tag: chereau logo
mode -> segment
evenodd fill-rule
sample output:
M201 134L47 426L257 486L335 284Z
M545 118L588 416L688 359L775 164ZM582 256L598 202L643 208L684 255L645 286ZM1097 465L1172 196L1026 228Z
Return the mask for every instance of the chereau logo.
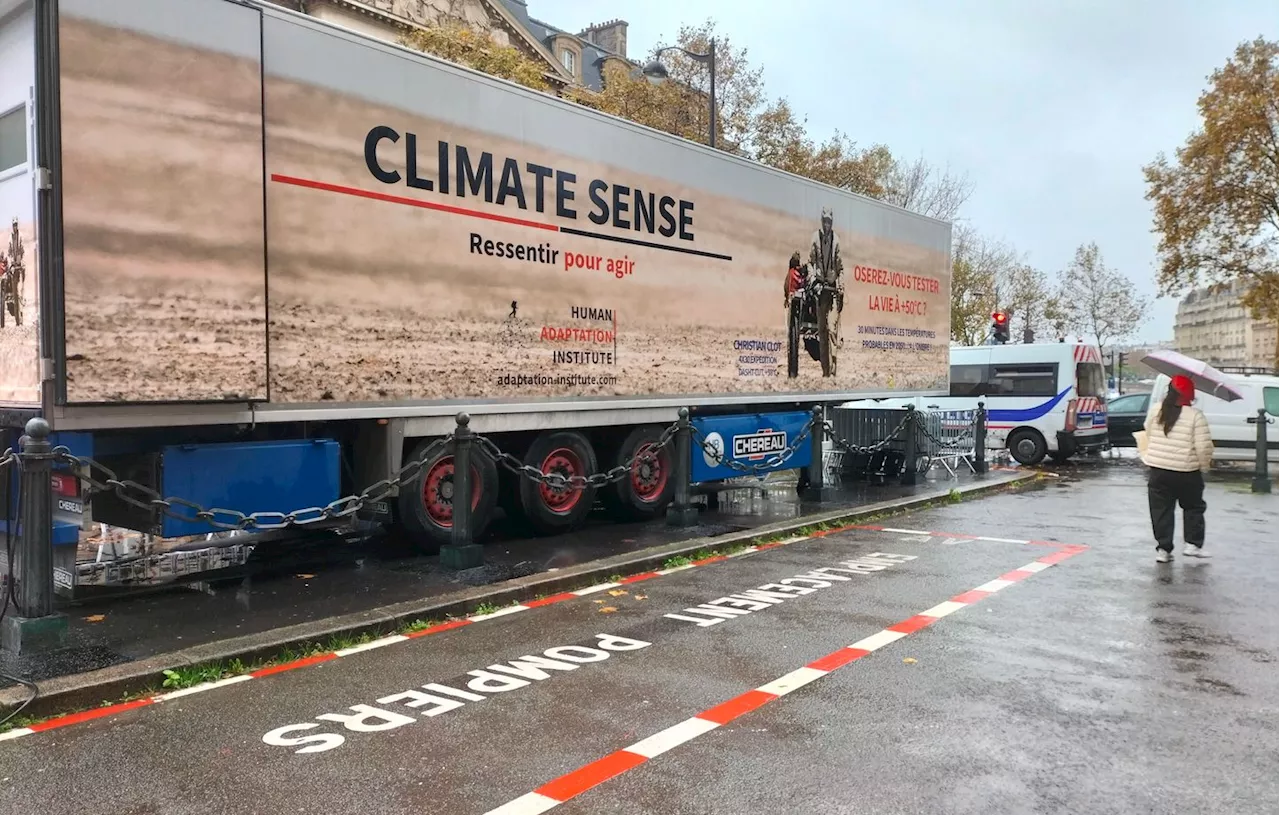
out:
M754 461L762 459L771 454L776 454L785 451L787 444L787 434L783 431L775 431L767 429L763 429L751 434L734 436L732 440L734 458L743 458Z

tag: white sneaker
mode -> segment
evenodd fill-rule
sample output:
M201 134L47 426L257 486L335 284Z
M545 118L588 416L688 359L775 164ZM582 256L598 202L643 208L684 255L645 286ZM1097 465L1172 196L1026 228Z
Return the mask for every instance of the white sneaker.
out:
M1202 559L1211 557L1211 555L1203 551L1203 547L1187 543L1184 548L1183 553L1184 557L1202 558Z
M1172 560L1172 553L1164 550L1157 550L1156 558L1156 562L1161 563L1170 563Z

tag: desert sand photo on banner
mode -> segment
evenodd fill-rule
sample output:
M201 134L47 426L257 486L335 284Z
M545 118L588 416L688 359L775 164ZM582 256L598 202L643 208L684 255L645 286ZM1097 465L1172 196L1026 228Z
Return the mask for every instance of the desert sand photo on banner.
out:
M69 182L65 195L68 398L72 402L261 400L277 403L366 403L808 393L861 393L946 387L949 307L948 226L920 218L923 241L881 232L883 206L637 129L591 112L349 37L331 36L332 49L301 48L291 38L296 25L262 15L264 57L209 49L62 15L64 152ZM822 306L805 311L809 324L793 376L788 371L789 260L832 282ZM636 158L633 141L655 152L653 161ZM552 127L564 138L536 136Z

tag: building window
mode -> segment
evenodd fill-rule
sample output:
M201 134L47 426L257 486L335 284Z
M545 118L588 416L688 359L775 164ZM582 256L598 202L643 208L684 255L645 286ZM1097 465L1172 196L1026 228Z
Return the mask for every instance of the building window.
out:
M575 66L575 55L572 51L566 50L562 50L561 55L561 61L566 70L576 75Z
M26 110L24 105L0 115L0 172L25 164L27 160L27 143Z

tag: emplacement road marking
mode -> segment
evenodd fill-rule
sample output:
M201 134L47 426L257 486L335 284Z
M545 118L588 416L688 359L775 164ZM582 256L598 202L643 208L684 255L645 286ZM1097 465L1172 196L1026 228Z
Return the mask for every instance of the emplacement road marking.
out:
M1028 545L1066 546L1063 551L1040 559L1045 568L1063 559L1087 548L1054 542L1004 538L989 538L953 533L851 524L817 532L807 536L795 536L781 540L747 547L731 556L715 556L680 566L642 573L505 607L494 612L454 619L406 634L394 634L352 647L318 654L281 664L268 666L246 674L204 683L183 689L48 719L34 724L0 733L0 742L114 715L138 708L192 695L253 679L259 679L319 664L348 656L541 607L575 599L624 585L656 578L677 572L725 561L732 558L850 531L865 531L899 533L916 536L922 541L930 537L960 538ZM1009 586L1017 579L1004 574L1001 580L991 582ZM1034 571L1029 567L1022 567L1028 572Z
M740 695L549 782L489 812L484 815L538 815L642 764L813 682L853 662L935 623L943 617L976 603L996 592L1080 553L1089 547L1068 545L1059 552L1043 557L970 591L965 592L761 686Z

